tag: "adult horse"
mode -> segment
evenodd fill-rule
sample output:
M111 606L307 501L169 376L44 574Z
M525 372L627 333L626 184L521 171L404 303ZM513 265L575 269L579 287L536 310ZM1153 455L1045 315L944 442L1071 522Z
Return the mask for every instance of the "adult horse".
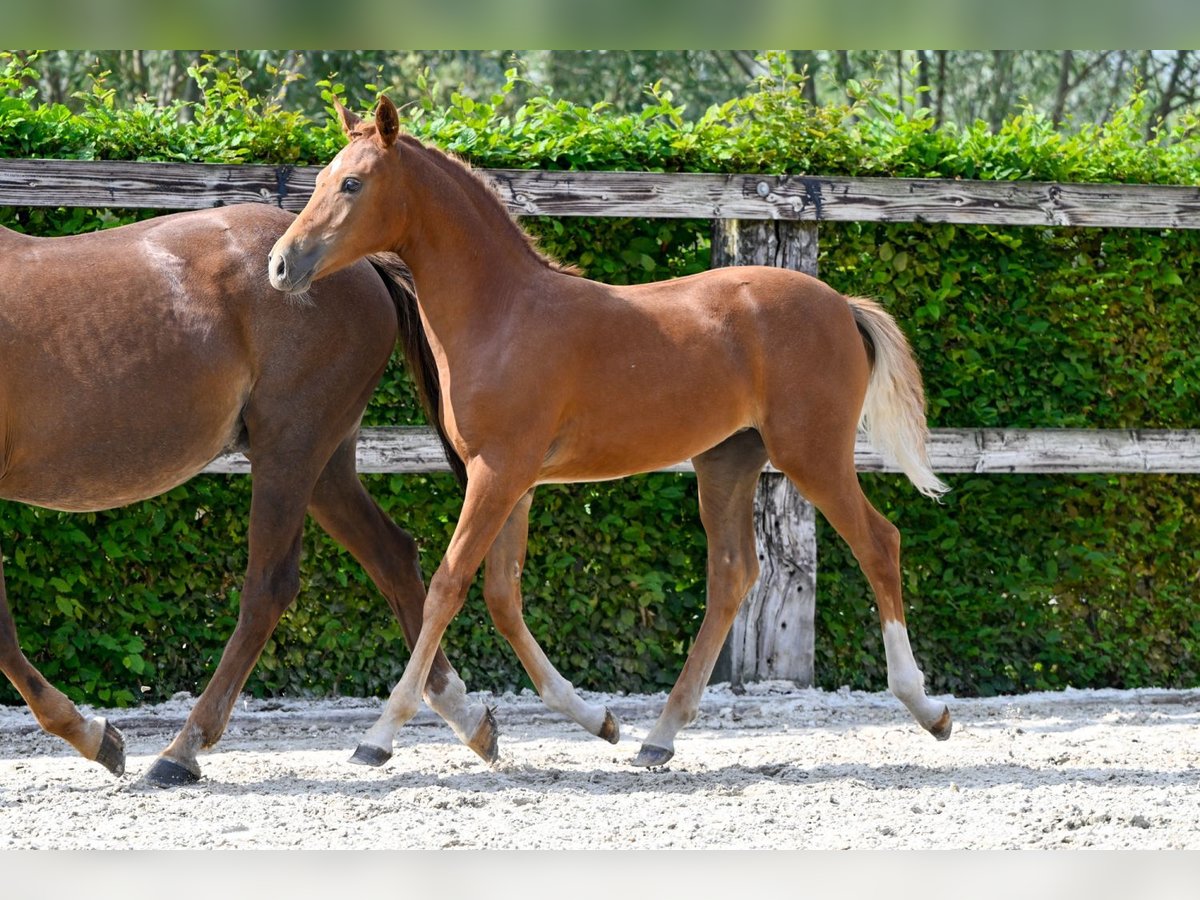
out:
M424 590L414 541L379 509L356 477L355 446L360 418L400 336L418 383L428 388L431 419L438 421L436 375L404 270L393 261L357 264L313 289L303 301L280 303L262 271L262 260L294 217L276 208L254 204L169 215L104 231L71 237L37 238L0 228L0 498L66 511L101 510L149 498L190 479L222 452L236 447L250 457L253 481L249 528L249 556L237 625L209 682L180 732L146 774L151 784L167 785L194 781L201 774L196 754L220 739L235 700L280 616L298 593L302 528L306 511L359 560L385 596L411 644L420 627ZM125 766L124 740L102 717L85 718L21 653L0 569L0 668L25 699L41 726L120 776ZM494 721L486 707L468 700L462 682L439 651L430 669L426 699L468 745L487 760L495 757Z
M321 171L311 200L272 250L268 263L272 284L295 293L373 251L395 251L410 265L440 378L442 424L466 465L468 480L461 518L430 586L420 638L382 714L355 752L359 761L380 764L391 755L395 730L416 712L422 684L444 629L461 607L470 580L487 553L485 597L496 626L508 638L544 699L597 733L604 711L586 708L545 658L522 621L519 581L533 487L540 483L611 479L692 459L698 480L701 519L709 541L706 615L664 709L633 762L658 766L673 756L675 734L696 716L700 697L739 604L758 575L752 514L755 483L768 458L808 497L849 544L876 594L887 659L889 686L924 728L943 740L951 731L948 707L927 697L909 644L902 606L898 531L863 496L854 465L855 434L861 417L873 441L895 459L920 491L934 497L946 489L927 463L924 391L918 369L902 332L876 302L843 296L813 277L763 266L730 268L643 286L610 287L562 270L537 252L492 191L461 163L400 133L396 108L383 96L371 125L337 107L349 144Z

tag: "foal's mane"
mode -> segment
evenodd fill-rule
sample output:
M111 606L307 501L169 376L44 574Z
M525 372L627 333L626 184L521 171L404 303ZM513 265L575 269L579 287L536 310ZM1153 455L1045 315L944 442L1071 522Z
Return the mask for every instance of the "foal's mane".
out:
M505 205L490 180L474 169L459 156L424 143L411 135L401 134L396 141L411 151L421 152L442 171L452 178L477 199L480 206L491 206L501 213L500 218L508 223L514 233L519 235L529 252L541 263L554 271L574 276L582 276L582 270L574 265L561 263L540 248L535 237L522 227Z

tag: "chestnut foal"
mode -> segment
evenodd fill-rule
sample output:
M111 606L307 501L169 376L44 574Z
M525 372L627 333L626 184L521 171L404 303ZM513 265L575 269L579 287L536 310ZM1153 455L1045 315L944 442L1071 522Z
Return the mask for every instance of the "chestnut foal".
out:
M613 479L693 459L709 549L706 614L676 685L634 764L656 766L672 758L676 733L691 721L738 606L758 575L751 507L757 478L768 458L816 506L851 547L877 595L891 689L924 728L943 740L952 730L948 707L927 697L908 640L902 605L898 530L873 508L860 489L852 452L860 419L877 445L895 459L920 491L934 498L946 489L929 468L923 385L909 345L892 319L873 301L845 297L811 276L768 267L733 267L641 286L607 286L563 270L538 253L492 191L463 164L400 133L397 111L384 96L370 125L337 107L349 144L320 172L312 198L269 255L270 282L281 291L298 292L367 254L394 250L410 265L440 378L442 424L468 471L465 503L448 549L431 582L418 644L379 721L366 733L355 760L379 765L391 756L395 731L417 711L422 686L444 630L461 607L476 570L486 556L485 598L493 620L514 649L548 706L572 716L593 733L616 739L616 722L604 709L588 706L550 664L523 622L519 585L532 492L536 484Z

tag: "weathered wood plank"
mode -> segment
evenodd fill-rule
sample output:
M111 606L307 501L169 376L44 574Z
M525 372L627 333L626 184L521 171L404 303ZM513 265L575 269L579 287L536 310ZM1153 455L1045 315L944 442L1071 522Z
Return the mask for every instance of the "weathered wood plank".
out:
M919 221L967 224L1174 228L1200 228L1200 190L1197 186L1051 183L1046 182L688 173L596 172L484 169L510 210L518 215L691 218L816 221ZM100 161L0 159L0 205L61 206L109 206L135 208L188 209L241 202L271 202L293 210L301 209L312 190L318 167Z
M930 454L933 467L940 472L1081 474L1086 473L1200 473L1200 430L1012 429L992 429L972 430L936 429L931 436ZM856 463L860 471L895 471L875 452L861 441L856 448Z
M7 159L0 160L0 205L81 206L183 210L247 202L287 203L283 204L301 210L315 183L315 172L284 167L153 162Z
M941 474L970 473L1012 474L1019 473L1071 474L1075 473L1200 474L1200 430L1013 429L934 429L931 434L930 453L933 468ZM449 471L435 433L427 427L364 428L357 448L360 473L428 473ZM899 472L860 438L856 447L856 464L859 471ZM243 454L225 454L204 469L207 474L247 474L251 469ZM691 463L685 462L661 471L691 473ZM769 464L763 472L777 472Z
M766 473L759 480L755 500L754 518L760 574L737 614L710 681L738 684L767 680L789 680L801 686L811 686L814 679L816 583L818 561L815 510L783 475Z
M491 170L487 171L509 208L518 215L691 217L721 219L775 219L822 222L848 221L925 222L1009 225L1066 225L1107 227L1200 228L1200 189L1194 186L1078 184L823 176L731 175L686 173L576 172Z

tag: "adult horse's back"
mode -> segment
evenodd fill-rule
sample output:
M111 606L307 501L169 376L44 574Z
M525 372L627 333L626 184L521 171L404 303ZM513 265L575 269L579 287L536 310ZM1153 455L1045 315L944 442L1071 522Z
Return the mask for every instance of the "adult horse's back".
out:
M424 592L414 541L378 509L357 478L354 453L359 420L401 332L419 327L412 293L397 268L360 263L291 303L281 303L263 273L263 259L293 218L275 207L244 205L161 217L96 233L60 238L34 238L0 228L0 497L68 512L106 509L149 498L187 481L225 449L242 449L250 459L253 477L248 563L238 622L217 668L184 727L148 773L154 784L181 783L199 778L198 751L213 745L222 733L237 696L280 616L298 593L298 563L306 511L358 558L387 598L411 643L420 627ZM0 668L22 695L42 726L115 773L124 772L124 746L119 731L99 717L85 718L61 692L49 684L20 651L0 569ZM467 701L463 685L442 656L428 682L427 697L464 740L487 759L494 755L493 725L485 708ZM435 380L419 331L403 334L411 362Z

